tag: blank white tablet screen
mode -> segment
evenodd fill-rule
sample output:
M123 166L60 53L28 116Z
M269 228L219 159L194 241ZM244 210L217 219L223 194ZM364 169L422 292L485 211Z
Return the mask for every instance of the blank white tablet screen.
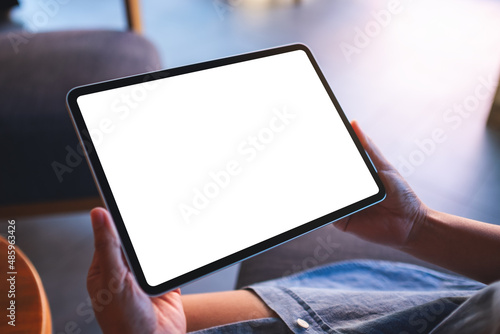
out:
M148 284L154 286L378 193L379 190L305 52L299 50L291 52L91 94L80 96L77 101Z

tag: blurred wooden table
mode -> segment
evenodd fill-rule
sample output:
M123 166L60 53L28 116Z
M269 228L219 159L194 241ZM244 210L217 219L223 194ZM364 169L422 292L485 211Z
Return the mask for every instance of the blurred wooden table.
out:
M28 333L32 334L41 333L52 333L52 328L51 315L48 301L40 278L36 270L30 261L22 251L16 245L15 252L15 275L8 274L10 272L8 260L8 246L9 244L5 238L0 237L0 267L2 279L0 281L1 318L0 325L0 333ZM7 309L10 305L11 301L15 301L15 326L9 325L11 311ZM11 285L7 279L13 276L15 276L15 284ZM9 297L10 290L15 290L15 296Z

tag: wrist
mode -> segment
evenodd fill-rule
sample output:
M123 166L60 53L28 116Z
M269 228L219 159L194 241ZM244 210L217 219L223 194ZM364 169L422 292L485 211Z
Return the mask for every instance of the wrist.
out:
M410 225L410 229L404 242L400 249L401 250L408 253L413 253L419 248L424 235L426 230L432 225L431 218L434 214L434 210L431 209L421 202L420 206L413 216Z

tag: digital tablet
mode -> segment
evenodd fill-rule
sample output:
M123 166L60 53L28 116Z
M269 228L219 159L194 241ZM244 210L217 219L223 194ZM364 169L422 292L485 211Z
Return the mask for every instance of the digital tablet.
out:
M385 191L376 171L356 136L311 53L304 45L290 45L282 47L74 88L67 94L67 104L77 133L103 200L113 218L119 234L124 252L140 286L150 295L163 293L297 237L383 200Z

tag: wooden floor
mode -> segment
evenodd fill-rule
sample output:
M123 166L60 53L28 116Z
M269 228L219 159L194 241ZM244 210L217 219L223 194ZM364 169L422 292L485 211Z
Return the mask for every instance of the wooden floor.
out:
M150 0L142 2L146 36L154 42L162 54L166 68L289 43L301 42L307 44L316 56L349 119L359 119L361 125L405 176L420 197L432 208L496 224L500 224L500 134L488 130L485 125L494 90L500 73L500 2L495 0L421 1L404 1L391 15L386 1L339 0L304 0L301 6L281 6L265 9L250 8L241 0L238 6L231 6L220 0ZM46 288L51 306L55 332L63 332L73 321L85 333L99 332L96 323L88 313L85 277L91 258L93 243L88 214L78 214L18 220L18 241L38 270ZM93 1L71 1L57 12L41 30L79 28L123 28L125 20L118 1ZM235 273L233 269L198 288L209 290L216 284L231 289ZM34 0L22 2L26 7L13 16L18 20L28 20L39 8Z

